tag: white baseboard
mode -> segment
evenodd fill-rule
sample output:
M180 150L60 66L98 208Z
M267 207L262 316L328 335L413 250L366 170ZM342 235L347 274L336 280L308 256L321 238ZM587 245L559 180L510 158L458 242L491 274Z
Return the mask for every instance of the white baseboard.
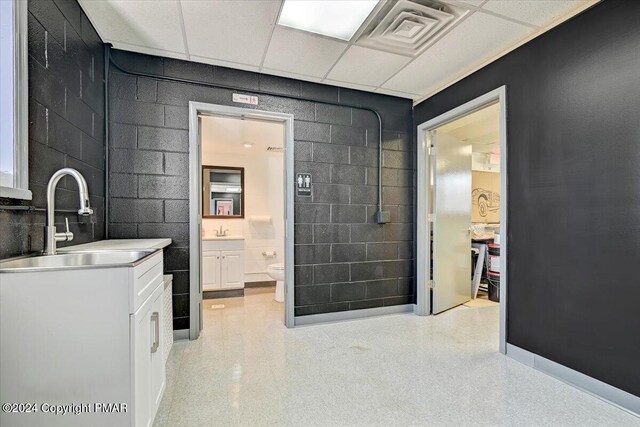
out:
M301 326L325 323L329 323L366 318L391 314L405 313L414 312L414 304L405 304L403 305L399 305L356 310L300 316L294 317L294 326Z
M640 417L640 397L634 395L555 362L513 345L507 343L507 350L506 355L517 361L556 378L564 382L582 390L604 401L620 408L636 416Z

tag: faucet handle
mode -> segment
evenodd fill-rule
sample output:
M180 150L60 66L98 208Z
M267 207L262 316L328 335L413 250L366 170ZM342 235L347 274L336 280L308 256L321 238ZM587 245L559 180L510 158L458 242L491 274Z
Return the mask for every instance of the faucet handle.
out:
M70 230L69 224L68 217L65 217L65 222L66 228L65 232L59 233L55 233L55 240L58 241L72 241L74 237L74 235Z

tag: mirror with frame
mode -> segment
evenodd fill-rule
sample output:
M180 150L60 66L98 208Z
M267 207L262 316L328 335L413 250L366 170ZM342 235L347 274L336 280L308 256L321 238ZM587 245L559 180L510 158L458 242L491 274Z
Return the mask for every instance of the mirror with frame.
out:
M244 218L244 168L240 167L214 166L202 166L203 191L202 206L202 214L203 218Z

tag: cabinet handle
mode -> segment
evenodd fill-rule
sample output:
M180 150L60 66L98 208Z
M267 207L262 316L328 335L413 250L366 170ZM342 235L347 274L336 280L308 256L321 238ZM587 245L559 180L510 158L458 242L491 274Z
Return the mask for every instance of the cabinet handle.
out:
M157 312L153 312L151 316L151 321L155 323L154 334L154 341L151 347L151 353L155 353L158 350L159 346L159 313Z

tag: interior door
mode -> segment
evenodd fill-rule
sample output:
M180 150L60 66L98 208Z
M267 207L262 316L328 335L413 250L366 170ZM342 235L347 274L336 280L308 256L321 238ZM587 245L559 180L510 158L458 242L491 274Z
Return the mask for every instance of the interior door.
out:
M440 313L470 300L471 272L471 237L470 232L471 220L472 162L471 158L472 150L471 145L436 130L432 136L435 145L433 229L433 278L434 282L432 306L434 315Z

